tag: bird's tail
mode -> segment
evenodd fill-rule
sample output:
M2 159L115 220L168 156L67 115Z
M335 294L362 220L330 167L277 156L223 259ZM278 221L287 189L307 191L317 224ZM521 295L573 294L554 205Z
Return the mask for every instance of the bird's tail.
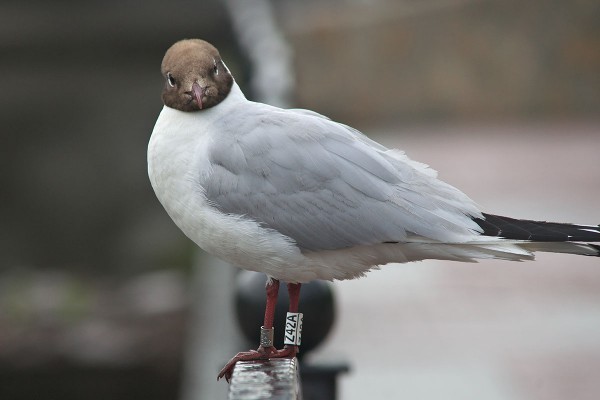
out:
M531 251L538 251L579 254L595 256L600 256L600 246L589 242L600 242L600 225L581 225L517 219L484 213L482 218L473 219L483 230L482 235L486 236L497 237L513 240L527 241L519 245Z
M388 242L370 245L355 246L351 248L304 253L306 281L313 279L349 279L361 276L370 269L390 263L403 263L431 259L467 262L475 262L481 259L498 259L514 261L532 260L536 251L594 256L600 256L600 246L589 242L600 242L600 226L577 225L526 220L521 220L483 213L483 218L474 219L483 232L479 235L474 235L471 241L458 243L445 243L418 236L410 236L406 242Z

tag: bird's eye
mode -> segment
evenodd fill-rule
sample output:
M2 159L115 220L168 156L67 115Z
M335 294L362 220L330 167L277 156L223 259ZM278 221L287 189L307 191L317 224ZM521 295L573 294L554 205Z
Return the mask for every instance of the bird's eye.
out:
M214 64L213 69L213 73L216 75L218 75L219 71L217 62L215 61L217 60L213 60Z
M166 76L168 84L172 87L175 87L176 83L175 79L171 74L169 71Z

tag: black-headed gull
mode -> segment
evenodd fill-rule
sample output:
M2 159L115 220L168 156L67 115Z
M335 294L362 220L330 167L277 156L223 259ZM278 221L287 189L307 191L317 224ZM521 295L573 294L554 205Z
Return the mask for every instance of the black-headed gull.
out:
M229 380L235 361L295 356L300 341L292 337L284 349L276 350L272 344L273 315L280 280L287 282L290 298L290 316L295 326L287 326L294 335L298 334L298 300L301 283L317 279L338 280L358 278L373 268L389 263L433 259L468 261L484 258L515 260L533 259L533 250L598 256L600 247L586 242L600 241L600 227L521 220L482 213L474 202L459 190L437 179L436 172L425 165L411 160L400 151L387 148L369 139L358 131L309 110L283 109L247 100L221 58L217 49L205 41L195 39L176 42L165 54L162 65L165 84L162 96L164 104L149 142L148 165L150 180L158 198L177 226L192 240L207 252L242 268L267 273L267 305L259 350L239 353L224 367L219 376Z

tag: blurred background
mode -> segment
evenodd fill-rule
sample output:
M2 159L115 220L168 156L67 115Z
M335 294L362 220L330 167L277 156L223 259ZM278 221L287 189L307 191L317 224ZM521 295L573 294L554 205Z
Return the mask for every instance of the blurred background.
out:
M363 131L371 137L441 171L441 178L465 191L487 211L521 217L593 224L600 222L600 3L592 0L374 0L170 1L4 1L0 5L1 86L0 111L0 399L61 398L146 399L209 398L195 394L193 362L186 361L193 341L208 327L231 314L227 301L211 303L205 319L193 318L199 283L208 269L193 244L178 231L154 196L146 174L146 145L162 104L160 65L165 49L181 38L200 37L216 45L248 98L312 109ZM589 258L542 254L535 263L484 262L470 265L434 262L389 266L358 281L335 283L337 316L332 334L309 357L316 362L346 359L353 370L340 379L340 399L374 398L453 399L597 399L600 393L600 262ZM210 385L223 392L227 385L210 381ZM229 298L234 284L220 290ZM219 350L222 361L232 355Z

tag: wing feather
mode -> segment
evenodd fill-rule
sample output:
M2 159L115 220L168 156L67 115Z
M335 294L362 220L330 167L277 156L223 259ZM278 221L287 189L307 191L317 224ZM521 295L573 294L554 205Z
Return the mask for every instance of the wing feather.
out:
M387 149L365 137L357 131L316 114L270 108L265 113L265 105L255 105L236 118L238 126L228 126L223 135L213 140L208 153L213 172L199 184L204 188L208 200L222 212L246 216L293 239L301 249L310 251L327 250L387 242L403 242L409 235L417 235L440 241L459 242L470 239L479 227L470 220L479 213L474 203L458 190L436 179L434 174L422 164L412 162L403 153Z

